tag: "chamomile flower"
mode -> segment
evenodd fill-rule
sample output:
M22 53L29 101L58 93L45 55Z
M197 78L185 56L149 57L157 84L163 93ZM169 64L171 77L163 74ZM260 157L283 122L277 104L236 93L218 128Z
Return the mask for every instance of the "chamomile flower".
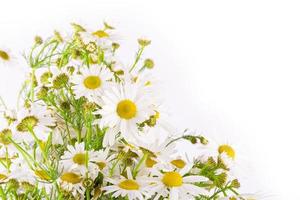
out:
M127 168L127 177L121 176L120 177L106 178L106 181L112 184L112 185L107 186L103 187L103 190L106 191L105 194L109 194L113 192L112 197L116 198L120 196L124 198L126 198L126 197L130 200L138 200L145 199L145 197L148 197L148 193L145 189L146 183L144 177L140 177L138 176L134 179L131 172L129 168Z
M99 114L103 117L98 121L100 127L109 127L111 128L116 127L114 136L119 132L121 132L122 137L126 138L126 140L135 140L138 135L138 129L137 124L142 122L149 118L152 115L156 112L153 111L151 102L149 101L149 97L145 93L142 88L135 84L126 83L126 84L119 87L113 87L110 91L106 91L102 97L103 101L103 105L101 109L95 112L95 114Z
M53 75L49 69L50 68L39 68L34 71L36 80L38 84L38 86L42 86L49 85L50 83L50 79Z
M11 157L15 156L18 152L18 151L15 146L11 141L12 135L14 130L12 126L8 126L0 130L0 157L3 157L7 156Z
M77 194L84 195L85 191L85 187L83 186L83 182L85 178L85 175L83 175L78 171L76 170L64 169L61 174L58 180L59 184L60 184L61 188L73 194L73 196L76 196Z
M0 183L4 183L8 181L10 179L10 175L11 171L9 170L7 166L5 166L2 164L0 164Z
M52 116L52 114L50 110L44 105L43 105L35 103L31 104L30 108L24 108L20 110L17 114L17 121L13 124L15 124L15 129L16 133L12 135L15 140L20 141L24 140L28 142L33 141L35 137L40 140L44 141L47 140L49 135L52 130L53 129L49 128L55 126L55 122Z
M31 184L35 184L36 178L34 173L31 169L26 160L21 155L20 157L13 159L11 163L10 170L11 174L9 178L18 180L20 182L26 182Z
M63 168L67 168L73 170L78 170L81 174L85 174L88 171L93 172L95 172L90 174L96 175L96 169L98 169L98 166L94 163L90 161L97 159L96 158L96 153L93 151L89 151L85 150L84 143L76 143L75 146L69 145L67 146L68 152L67 150L61 158L61 165Z
M156 175L152 177L149 181L150 182L149 189L153 194L156 194L154 199L158 200L161 196L165 198L168 197L173 200L189 200L200 195L205 195L209 194L206 189L195 185L195 183L204 182L208 180L206 177L201 176L187 175L187 167L183 170L175 171L166 171L162 172L159 170L156 171Z
M110 162L114 159L115 156L113 155L109 155L109 148L104 149L106 150L102 150L96 151L94 153L94 157L89 159L98 166L99 171L100 171L104 174L108 174L108 170L111 164Z
M117 141L117 140L119 133L119 127L116 126L106 129L103 140L103 147L110 147L114 145Z
M3 64L5 66L14 65L16 60L15 59L14 55L11 52L11 50L5 47L0 47L0 64Z
M113 41L116 38L115 35L111 29L98 29L100 30L92 31L88 31L80 32L80 38L88 51L92 53L97 50L97 46L99 46L105 51L109 50L113 50L113 45L112 47Z
M77 74L72 77L72 83L75 85L71 88L73 89L75 94L75 98L85 97L89 100L94 102L97 99L103 94L103 91L107 89L109 85L109 81L112 77L112 73L103 65L93 65L88 68L89 67L82 67L80 70L80 74Z
M69 83L70 79L70 73L67 68L63 67L64 68L59 68L55 66L51 66L50 69L51 77L49 79L49 84L48 84L45 86L51 87L55 89L60 89L64 87Z
M6 157L8 154L8 157L13 157L18 152L17 150L11 141L12 136L14 131L13 123L15 116L7 116L8 113L6 111L2 114L4 115L0 117L0 157Z
M135 145L139 147L144 153L148 153L147 159L145 161L145 169L151 169L157 164L165 164L169 162L171 162L171 156L175 154L176 152L174 143L170 143L172 139L167 139L163 141L161 141L158 137L154 140L149 142L142 141L138 141Z
M222 136L217 137L213 135L211 138L207 137L205 138L208 138L208 142L205 146L200 144L200 152L202 152L201 156L198 158L201 160L205 160L209 157L211 157L215 159L215 160L220 159L223 163L227 169L227 170L229 177L243 176L246 172L243 171L248 171L251 169L247 170L244 170L250 166L244 164L247 163L247 160L243 158L242 154L242 150L239 146L238 144L234 143L222 138Z
M52 176L51 178L50 172L49 172L44 169L37 168L33 170L37 183L38 181L37 187L40 189L45 189L45 190L48 194L53 189L54 185L53 181L52 180Z

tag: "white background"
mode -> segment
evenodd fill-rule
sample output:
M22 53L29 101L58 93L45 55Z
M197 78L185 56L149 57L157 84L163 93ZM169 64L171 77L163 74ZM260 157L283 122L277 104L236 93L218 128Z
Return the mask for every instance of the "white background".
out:
M245 191L257 191L276 196L270 199L295 200L300 199L299 189L300 169L299 155L300 115L300 11L300 5L295 1L265 1L261 0L243 1L149 1L103 1L99 0L65 1L61 0L43 1L9 1L0 0L0 45L12 48L14 52L20 53L29 48L35 35L47 36L55 29L64 32L70 31L69 22L78 22L93 28L99 28L104 19L117 27L119 38L123 46L122 50L125 64L131 64L136 48L136 38L142 36L152 38L152 44L145 54L154 58L156 65L155 75L164 83L166 103L172 115L172 120L181 128L187 127L209 135L214 135L238 146L244 159L244 176L248 178L244 186ZM21 83L23 75L19 68L0 68L0 93L11 107L15 105L17 93Z

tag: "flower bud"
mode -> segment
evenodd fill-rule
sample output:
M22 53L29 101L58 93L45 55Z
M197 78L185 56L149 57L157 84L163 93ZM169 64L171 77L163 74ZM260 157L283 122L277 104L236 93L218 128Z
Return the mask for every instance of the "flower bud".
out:
M115 51L120 47L120 44L114 42L113 44L112 42L112 46L114 52Z
M95 42L89 42L85 47L85 48L89 53L93 53L97 50L97 46Z
M42 87L41 87L39 91L38 91L36 95L38 99L42 99L46 97L47 97L48 89L48 88L44 86Z
M56 89L60 89L64 87L68 82L69 81L69 77L64 73L63 73L59 75L53 80L53 88Z
M138 39L138 41L139 45L143 47L147 46L151 44L151 40L143 39Z
M5 61L9 61L10 59L10 55L5 51L0 49L0 59L4 60Z
M116 29L110 25L106 22L104 22L104 25L105 29L111 29L109 30Z
M61 103L60 106L62 109L63 110L67 111L70 110L71 107L69 102L65 101Z
M54 31L54 36L55 40L59 42L59 43L63 43L64 40L63 39L61 35L58 31Z
M35 36L34 40L36 44L41 45L43 43L43 39L39 36Z
M71 25L73 28L75 32L86 32L86 30L80 25L75 23L71 23Z
M149 69L153 69L154 65L154 61L153 60L148 58L149 59L145 59L144 62L144 66Z
M236 188L240 188L240 183L237 179L233 179L235 180L232 180L231 185L231 187Z

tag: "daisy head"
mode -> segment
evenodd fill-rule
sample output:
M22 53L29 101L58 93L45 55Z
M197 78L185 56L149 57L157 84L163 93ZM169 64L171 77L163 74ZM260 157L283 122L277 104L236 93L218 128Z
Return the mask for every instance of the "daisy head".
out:
M156 139L150 142L149 141L147 142L139 140L135 145L141 149L143 153L147 153L147 157L145 161L145 169L151 169L157 165L163 165L171 162L172 161L172 157L176 152L174 143L169 143L172 141L169 138L162 141L160 138L156 138Z
M132 174L129 168L128 168L126 169L127 173L126 177L121 175L117 177L110 178L106 178L106 181L112 184L113 185L110 185L106 186L102 189L106 191L105 194L109 194L112 193L112 197L116 198L120 196L124 198L124 197L130 199L128 200L145 199L145 197L148 197L148 194L145 189L146 183L143 177L136 176L138 177L134 178L133 178Z
M206 145L200 144L200 155L197 159L203 162L207 161L209 158L213 158L216 161L221 164L223 169L227 171L229 177L227 178L241 177L245 177L247 173L245 172L247 171L251 171L252 166L248 163L248 158L244 157L242 152L243 150L240 145L236 142L232 142L232 139L230 142L222 136L220 135L217 137L213 135L214 136L210 138L208 137L208 142Z
M53 67L50 67L49 76L52 76L49 79L49 84L45 86L47 86L51 87L55 89L60 89L64 87L69 83L70 77L70 70L69 72L68 68L62 67L64 68L59 68L55 66L51 66Z
M50 128L55 126L55 122L51 112L45 105L42 105L35 103L28 108L24 108L18 112L17 116L17 120L15 123L15 128L16 134L13 135L15 140L20 140L31 141L36 137L40 140L44 141L48 139L49 133L53 130Z
M103 98L103 104L102 109L96 111L96 114L99 114L103 117L98 121L101 128L102 127L117 127L116 130L118 133L120 130L122 136L127 139L133 140L138 136L138 131L137 124L143 122L155 113L149 100L149 98L145 92L142 88L135 84L125 84L118 87L114 87L109 91L105 91Z
M96 30L87 30L80 32L79 37L80 35L80 39L84 45L84 46L90 53L94 53L96 51L97 47L98 46L99 46L104 50L113 50L114 46L113 45L113 40L115 40L119 37L116 37L116 35L113 31L114 28L106 23L104 23L104 28Z
M84 175L80 174L81 173L75 170L65 169L64 169L59 178L58 181L59 182L62 189L72 193L75 197L77 194L84 195L85 191L85 188L83 184L85 177Z
M94 156L93 158L90 158L91 162L95 163L98 167L99 171L100 171L104 174L108 174L108 171L111 164L111 162L114 158L114 155L109 155L109 148L107 148L104 150L95 151Z
M237 160L237 156L238 157L236 149L237 149L236 145L232 144L232 142L228 142L227 140L223 140L220 135L220 137L212 137L208 139L206 144L199 144L199 148L202 152L204 154L200 155L204 158L202 159L206 159L209 157L213 157L214 159L221 158L225 163L229 164Z
M7 182L10 178L10 174L11 172L8 168L1 164L0 167L0 183L2 183Z
M0 146L7 146L11 144L11 142L9 138L11 138L12 137L13 127L10 125L9 120L8 120L4 118L6 117L2 116L0 118Z
M51 177L49 172L43 169L40 169L38 168L34 170L34 173L38 181L39 180L43 182L47 182L51 181L52 177Z
M11 50L5 47L0 47L0 64L4 64L2 65L6 66L15 64L16 59L14 55L11 52Z
M1 49L0 52L0 58L2 61L3 62L7 62L11 59L10 52L6 49Z
M93 65L88 68L89 67L82 67L80 70L80 74L77 74L72 77L72 83L75 85L71 88L73 88L75 95L76 98L85 97L90 101L94 101L99 98L102 94L104 90L108 88L109 82L112 78L112 73L103 65Z
M68 145L67 149L68 149L61 158L61 163L60 163L62 168L66 168L79 171L81 174L85 174L88 170L92 175L97 175L98 170L96 169L98 168L96 164L91 161L95 160L96 156L95 152L91 150L92 151L85 150L84 143L76 143L75 145L76 146Z
M206 195L209 193L205 188L194 185L197 183L209 181L206 177L201 176L187 175L188 170L184 170L174 171L165 171L157 170L154 176L149 180L151 184L149 186L149 190L154 194L156 194L156 198L163 197L168 197L173 200L184 199L192 199L197 196L202 195Z
M11 140L13 136L13 133L15 133L14 128L11 124L10 126L7 126L1 129L0 130L0 157L15 157L13 156L17 155L18 151L16 147L12 142Z

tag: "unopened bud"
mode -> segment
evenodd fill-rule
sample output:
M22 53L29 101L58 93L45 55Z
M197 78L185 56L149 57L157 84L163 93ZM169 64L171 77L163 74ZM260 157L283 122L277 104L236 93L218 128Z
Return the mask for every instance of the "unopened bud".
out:
M120 46L120 44L116 43L112 43L113 52L114 51L116 51Z
M144 47L150 45L151 44L151 40L143 39L138 39L138 43L142 46Z
M104 22L104 25L105 29L111 29L109 30L116 29L114 27L110 25L106 22Z
M75 31L76 32L86 32L85 28L84 28L80 25L75 23L71 23L71 25Z
M148 58L148 60L147 58L144 62L144 65L146 68L151 69L154 67L154 63L153 60Z
M41 87L39 91L36 93L38 94L36 94L38 99L42 99L46 97L48 92L48 88L44 86L42 87Z
M55 40L56 40L60 43L62 43L64 41L62 36L61 35L58 31L54 31L54 36Z
M43 39L39 36L35 36L34 40L36 44L40 45L41 44L43 43Z

